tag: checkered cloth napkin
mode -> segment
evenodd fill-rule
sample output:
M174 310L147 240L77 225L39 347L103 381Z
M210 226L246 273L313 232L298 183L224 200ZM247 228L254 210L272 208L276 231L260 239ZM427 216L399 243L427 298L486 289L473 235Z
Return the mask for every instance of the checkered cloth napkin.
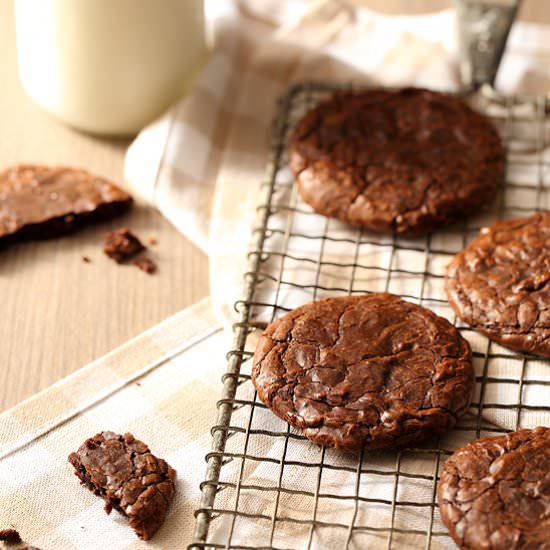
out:
M175 315L102 358L8 411L0 415L0 528L16 527L24 541L43 550L160 548L165 549L183 548L190 539L194 521L193 510L198 504L199 482L204 476L204 457L211 444L209 429L214 415L225 351L231 345L228 335L215 320L209 299ZM140 542L120 514L114 512L108 517L103 508L103 502L81 486L66 458L89 437L104 429L124 433L129 431L149 445L153 453L165 460L178 471L177 494L164 528L150 542Z
M271 127L279 99L292 83L314 79L328 81L391 85L413 85L451 91L459 88L456 54L457 49L454 12L450 10L421 16L386 16L353 6L353 2L342 0L291 1L263 0L242 0L237 4L222 0L210 0L207 4L209 19L213 22L216 47L192 90L163 116L143 130L128 150L125 165L125 177L130 188L154 205L185 235L210 256L211 265L211 293L216 310L221 319L232 319L233 303L240 297L247 247L270 143ZM496 85L502 92L527 93L550 89L550 74L546 69L550 60L550 28L519 22L513 27Z
M450 90L458 86L452 12L419 17L387 17L354 8L343 1L327 0L318 2L249 0L238 5L222 0L209 2L209 16L215 30L216 47L194 88L162 117L143 131L128 150L125 169L128 184L158 209L211 257L212 299L172 317L136 339L6 413L0 415L0 528L18 527L25 541L44 550L110 548L183 548L191 539L194 509L198 507L199 483L204 477L204 457L210 446L210 432L230 338L216 319L229 320L233 301L240 296L247 243L268 151L271 122L278 99L292 82L307 79L422 85ZM100 501L79 485L65 458L88 437L101 430L130 431L178 470L178 495L166 524L149 543L140 543L117 512L107 517ZM505 90L550 89L536 63L549 54L549 30L522 24L514 28L498 86ZM268 485L276 482L278 471L275 463L260 463L243 471L247 485ZM269 527L251 520L238 524L237 539L248 544L265 542ZM348 500L337 507L319 505L318 516L346 522L355 512ZM309 537L304 527L294 526L281 533L280 546L297 548ZM320 451L317 446L291 441L286 453L314 463ZM355 477L326 477L327 491L353 494ZM297 517L307 511L309 504L282 496L278 511ZM257 513L269 510L271 501L243 492L242 506ZM370 526L382 525L388 519L382 508L358 509L357 520L366 512ZM281 457L280 444L258 439L254 451L264 456ZM361 488L388 496L393 488L382 480L365 478ZM308 492L316 481L296 470L287 482ZM430 487L407 484L403 498L431 498ZM280 421L266 410L256 418L268 430L281 430ZM222 522L212 531L213 541L223 541L235 526ZM419 512L396 520L401 525L415 525L425 519ZM328 450L327 459L344 466L350 457ZM313 548L335 548L331 534L315 542ZM282 298L295 305L310 298L296 293ZM375 537L358 543L376 549L381 543ZM237 474L238 460L225 471L228 478ZM512 423L503 417L488 419L510 428ZM245 423L244 411L235 413L234 424ZM423 466L413 461L405 466L418 473ZM415 548L416 540L402 541L402 548ZM528 422L550 424L550 419L536 417ZM390 462L380 457L379 468L392 468ZM307 276L303 268L287 276ZM530 44L536 44L536 52L529 52ZM241 391L252 391L249 383Z

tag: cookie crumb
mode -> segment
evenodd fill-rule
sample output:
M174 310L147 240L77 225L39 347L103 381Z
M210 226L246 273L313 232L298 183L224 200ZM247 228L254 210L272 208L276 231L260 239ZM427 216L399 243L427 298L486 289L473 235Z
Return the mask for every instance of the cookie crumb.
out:
M91 259L87 256L82 256L82 261L86 263L91 263Z
M8 544L14 544L22 542L22 540L18 531L14 529L10 528L11 529L6 529L0 530L0 541L6 542Z
M126 226L109 232L104 235L104 253L118 263L122 263L146 249L142 243Z
M133 262L133 264L146 273L151 274L155 272L157 268L156 264L150 259L146 257L140 257Z

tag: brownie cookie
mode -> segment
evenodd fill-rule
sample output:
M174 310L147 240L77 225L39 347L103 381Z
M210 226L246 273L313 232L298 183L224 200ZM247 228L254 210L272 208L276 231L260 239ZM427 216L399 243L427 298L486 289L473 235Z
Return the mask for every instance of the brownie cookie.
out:
M550 212L543 212L526 218L498 222L488 228L484 228L476 239L453 259L447 268L446 279L446 290L449 302L459 317L468 324L493 340L515 350L522 351L545 357L550 357Z
M149 540L162 525L174 496L176 472L165 461L154 456L146 445L129 434L121 435L110 432L102 432L87 440L77 451L69 456L69 462L74 466L76 474L89 489L105 500L107 514L113 508L128 517L130 525L141 539Z
M492 199L504 175L505 153L498 134L488 119L473 110L461 99L422 89L407 88L395 91L375 89L360 91L339 92L307 113L298 124L291 137L289 151L290 166L296 178L301 197L318 213L376 231L413 235L426 233L475 211Z
M528 549L550 549L550 429L541 427L533 430L524 429L501 436L479 439L457 450L444 464L438 487L438 499L441 518L454 540L461 549L475 550L480 549L503 550Z
M11 240L27 238L39 239L52 237L73 231L85 222L97 221L113 217L125 211L132 204L132 197L113 184L84 170L64 167L51 167L32 165L19 165L0 172L0 244Z
M8 544L14 544L21 543L22 541L21 537L18 531L14 529L10 528L8 529L4 529L0 530L0 541L4 542Z
M412 443L449 430L468 409L474 386L474 376L469 345L449 322L430 311L390 294L382 293L362 296L330 298L311 302L292 311L269 325L259 340L253 360L252 379L261 400L277 415L295 427L302 429L306 437L317 443L346 450L386 448Z

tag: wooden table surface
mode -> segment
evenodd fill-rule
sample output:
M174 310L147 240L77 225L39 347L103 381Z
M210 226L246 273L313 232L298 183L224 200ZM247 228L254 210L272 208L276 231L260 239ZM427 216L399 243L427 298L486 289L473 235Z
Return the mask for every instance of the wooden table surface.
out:
M0 410L4 410L107 352L149 327L207 295L208 291L208 265L206 257L182 236L154 210L139 203L132 212L114 222L88 228L77 234L57 240L22 244L0 251L0 297L2 308L0 319ZM23 161L53 164L59 163L80 166L121 183L123 159L129 141L101 139L81 134L66 127L36 107L24 94L17 78L12 0L0 0L0 167ZM107 229L123 224L130 226L140 237L157 239L158 244L151 248L151 255L159 265L158 273L151 277L132 266L120 266L109 260L102 253L102 235ZM452 3L448 0L355 0L359 4L388 13L416 13L445 8ZM539 0L524 0L520 14L523 20L550 22L550 3ZM82 262L83 254L91 258L91 263Z
M19 244L0 251L0 410L5 409L97 358L170 315L208 295L208 259L153 209L139 203L129 214L112 222L89 227L76 234L56 240ZM19 83L16 70L12 0L0 0L0 167L23 161L53 164L59 163L84 167L117 182L122 183L124 154L129 142L95 138L71 130L43 112L27 98ZM102 253L102 236L107 229L127 224L140 237L157 239L158 244L151 247L151 256L158 264L158 272L150 276L132 266L119 266ZM83 254L91 258L91 263L82 262Z

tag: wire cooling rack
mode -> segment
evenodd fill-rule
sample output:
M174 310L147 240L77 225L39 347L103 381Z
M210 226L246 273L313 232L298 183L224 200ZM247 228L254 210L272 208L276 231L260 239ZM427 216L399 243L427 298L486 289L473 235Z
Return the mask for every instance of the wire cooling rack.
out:
M550 152L545 150L550 131L549 102L544 98L501 97L487 86L466 99L492 119L506 145L508 156L506 180L493 204L487 205L480 214L428 236L414 239L377 235L318 215L300 200L286 162L287 137L300 116L338 87L319 83L304 83L291 88L282 101L275 127L272 154L264 180L265 200L258 208L258 223L254 230L243 299L235 305L238 314L233 349L229 351L217 421L212 429L213 449L207 456L207 469L191 549L221 548L273 550L323 548L454 548L452 542L440 520L436 500L436 490L440 467L455 448L477 438L550 422L550 407L544 395L550 385L549 362L504 349L460 323L448 306L443 289L444 269L449 260L477 234L480 228L497 220L524 216L550 207ZM344 453L316 446L275 416L260 402L250 381L251 361L259 330L276 317L314 298L387 290L429 308L455 323L472 345L476 375L476 391L470 411L450 434L414 448L372 453Z

